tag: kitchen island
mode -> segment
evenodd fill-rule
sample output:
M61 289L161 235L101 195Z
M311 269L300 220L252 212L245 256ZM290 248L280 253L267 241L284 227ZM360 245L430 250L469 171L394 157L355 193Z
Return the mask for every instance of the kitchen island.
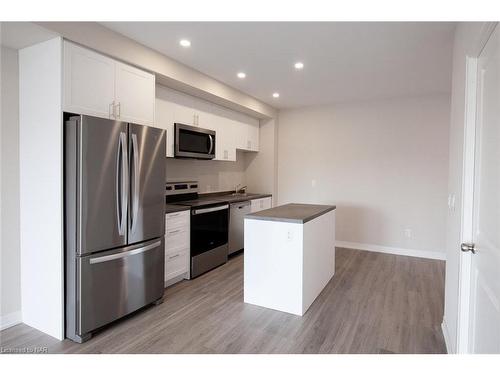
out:
M335 206L304 204L289 204L246 215L245 217L244 302L302 316L334 275L335 267Z

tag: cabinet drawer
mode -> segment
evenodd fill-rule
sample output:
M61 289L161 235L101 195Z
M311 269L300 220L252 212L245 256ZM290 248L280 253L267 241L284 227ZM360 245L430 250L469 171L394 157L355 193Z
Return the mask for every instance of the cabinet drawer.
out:
M189 248L190 238L190 233L184 228L177 229L168 231L165 237L166 251L172 250L173 249L182 247Z
M188 271L188 267L189 263L188 260L189 256L189 252L186 250L182 250L175 253L165 255L165 282L183 274Z
M189 228L190 220L190 212L191 211L187 210L186 211L182 211L178 212L170 213L166 215L166 232L167 232L172 229L180 227L185 227Z

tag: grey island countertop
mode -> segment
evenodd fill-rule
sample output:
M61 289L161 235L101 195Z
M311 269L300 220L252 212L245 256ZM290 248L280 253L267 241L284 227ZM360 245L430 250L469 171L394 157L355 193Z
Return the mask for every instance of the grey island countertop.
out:
M289 222L303 224L337 208L333 205L298 204L296 203L292 203L245 215L245 218L261 220Z

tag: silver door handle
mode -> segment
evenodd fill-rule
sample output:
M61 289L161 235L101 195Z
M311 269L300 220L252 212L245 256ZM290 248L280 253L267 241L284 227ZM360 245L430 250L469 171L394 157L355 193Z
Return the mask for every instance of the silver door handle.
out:
M105 262L109 261L128 257L133 255L140 254L158 247L161 243L161 241L158 241L154 243L143 247L120 253L109 255L99 257L90 259L90 264L93 264Z
M168 259L172 259L177 257L181 255L180 254L176 254L176 255L171 256L170 255Z
M225 206L220 206L209 208L193 210L192 214L195 215L212 212L224 210L229 208L229 205L223 205Z
M112 116L114 118L116 118L115 109L115 103L113 100L113 102L109 104L108 113L109 111L109 117L111 120Z
M119 157L117 157L117 174L116 179L117 193L116 191L117 199L117 208L118 230L120 236L126 235L125 234L127 211L127 206L128 196L127 191L128 169L127 165L128 155L126 144L126 132L120 132L119 142L118 153L121 157L121 165L119 165ZM119 181L119 168L121 168L121 181Z
M212 135L209 134L210 146L210 148L208 154L211 154L213 149L214 143L213 145L213 140Z
M174 234L179 232L182 230L178 229L176 230L170 231L168 232L169 236L170 234Z
M461 246L461 251L464 252L469 252L469 251L473 253L474 254L476 254L475 244L473 243L462 243Z
M138 159L138 148L137 135L132 133L132 142L133 164L133 190L132 203L131 226L131 232L134 232L135 228L137 224L137 220L139 200L139 182Z

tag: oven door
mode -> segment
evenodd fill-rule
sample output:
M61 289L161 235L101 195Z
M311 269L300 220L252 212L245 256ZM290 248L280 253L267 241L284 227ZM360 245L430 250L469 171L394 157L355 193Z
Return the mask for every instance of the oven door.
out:
M175 125L175 152L173 156L183 158L212 159L215 157L215 131L177 123Z
M191 215L191 257L193 257L225 245L227 246L228 240L228 227L229 207L227 204L207 208L193 209Z

